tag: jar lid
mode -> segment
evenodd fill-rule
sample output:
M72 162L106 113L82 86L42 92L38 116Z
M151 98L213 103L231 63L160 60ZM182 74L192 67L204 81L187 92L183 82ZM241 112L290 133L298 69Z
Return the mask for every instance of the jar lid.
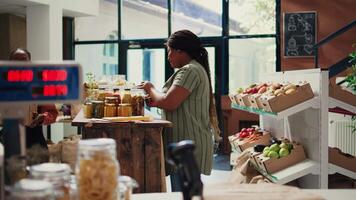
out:
M80 150L85 149L92 150L105 149L110 148L114 146L116 149L116 144L115 140L114 140L110 138L98 138L96 139L88 139L80 140L78 144L79 144L79 148Z
M118 97L116 96L107 96L109 97L105 97L105 99L112 100L118 100Z
M122 103L124 104L119 104L119 106L123 106L123 107L127 106L131 106L131 104L127 103Z
M58 184L58 182L63 181L69 181L70 179L71 168L68 164L58 163L45 163L36 165L30 167L30 175L32 178L50 181L53 184Z
M15 197L28 197L26 198L33 197L43 197L54 194L53 193L53 187L51 183L47 181L42 180L26 179L22 179L14 185L13 189L11 191L11 195Z
M96 101L92 101L92 104L103 104L104 102L105 101L94 100Z

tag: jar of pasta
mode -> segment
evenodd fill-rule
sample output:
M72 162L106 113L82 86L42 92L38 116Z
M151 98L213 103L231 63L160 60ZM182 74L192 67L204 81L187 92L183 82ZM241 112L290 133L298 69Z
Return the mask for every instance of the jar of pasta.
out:
M132 116L132 108L131 104L119 104L118 111L118 116L120 116L127 117Z
M84 117L87 118L92 118L93 113L93 109L92 102L85 102L83 106Z
M49 182L53 185L54 189L55 199L58 200L69 200L74 199L75 195L70 189L70 180L71 180L70 176L71 170L69 165L67 164L55 163L42 163L44 164L40 164L31 166L30 171L30 177L34 179L40 180L44 180Z
M141 89L133 89L132 92L131 104L132 106L132 115L135 116L144 116L144 91Z
M76 173L77 185L79 200L116 200L118 197L118 182L117 177L119 174L119 167L116 155L116 144L113 139L105 138L101 138L99 139L94 139L80 140L78 144L78 150L76 168Z
M14 186L10 191L10 199L13 200L55 200L54 192L52 184L50 182L42 180L22 179L14 185Z
M92 117L95 118L102 118L104 115L104 102L102 101L92 101L93 113Z

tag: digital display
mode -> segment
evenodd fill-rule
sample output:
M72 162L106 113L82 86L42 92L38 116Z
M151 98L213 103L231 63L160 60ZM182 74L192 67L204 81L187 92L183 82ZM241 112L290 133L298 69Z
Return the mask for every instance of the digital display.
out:
M34 64L27 66L7 66L0 63L0 102L3 101L7 102L12 101L51 100L76 100L80 98L80 86L81 88L80 70L78 65L71 65L69 66L64 64L50 65L42 65Z

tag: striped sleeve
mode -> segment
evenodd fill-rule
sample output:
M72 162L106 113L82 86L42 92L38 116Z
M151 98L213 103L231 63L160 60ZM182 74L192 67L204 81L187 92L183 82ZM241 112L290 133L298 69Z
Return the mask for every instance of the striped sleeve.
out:
M173 85L177 85L185 88L191 92L196 88L200 80L198 75L191 67L187 66L188 67L184 67L179 70L176 75L173 82Z

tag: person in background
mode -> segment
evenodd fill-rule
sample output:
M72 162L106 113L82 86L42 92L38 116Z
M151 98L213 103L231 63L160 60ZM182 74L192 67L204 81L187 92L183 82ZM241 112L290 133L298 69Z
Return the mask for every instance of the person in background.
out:
M29 148L33 147L35 145L39 145L43 148L48 149L46 141L43 134L42 126L44 125L48 125L55 122L58 114L58 112L54 104L50 104L46 105L31 105L29 106L35 107L33 115L34 118L30 124L26 125L26 147ZM18 48L11 52L9 58L12 61L30 61L31 59L31 55L28 51L24 49Z
M195 34L188 30L181 30L172 34L167 40L168 57L171 67L177 69L164 85L162 94L156 90L152 83L148 82L143 82L139 87L145 90L150 100L147 106L157 107L163 110L162 118L172 122L173 124L172 133L164 133L164 139L165 148L170 143L185 140L193 140L196 146L195 151L195 158L202 174L210 175L212 169L213 151L213 131L219 133L216 111L213 98L208 57L208 53L204 47L202 47L200 39ZM170 174L171 180L172 191L181 191L178 173L166 166L167 174Z

